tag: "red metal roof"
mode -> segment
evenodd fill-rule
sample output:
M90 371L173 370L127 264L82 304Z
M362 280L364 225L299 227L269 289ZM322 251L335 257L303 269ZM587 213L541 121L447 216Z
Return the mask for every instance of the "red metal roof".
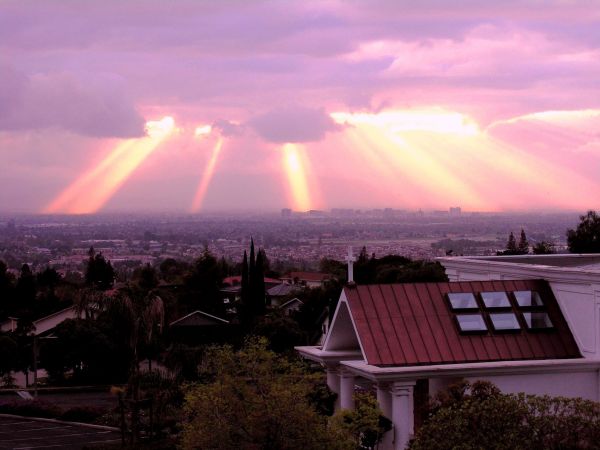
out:
M512 280L439 283L411 283L387 285L365 285L345 288L345 293L367 361L370 365L398 366L514 360L571 358L580 356L579 350L548 284L542 280ZM537 291L541 296L554 326L554 330L534 331L523 329L516 332L504 333L489 331L483 334L465 334L460 332L455 322L454 314L445 296L450 292L522 291L521 290Z
M308 272L293 271L280 279L285 280L292 280L297 279L301 281L320 282L331 279L331 275L326 273Z

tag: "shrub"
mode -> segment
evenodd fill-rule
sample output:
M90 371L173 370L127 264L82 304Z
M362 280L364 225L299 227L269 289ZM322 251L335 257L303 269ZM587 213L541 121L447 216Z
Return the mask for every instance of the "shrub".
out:
M91 423L96 421L100 417L106 413L106 411L104 408L93 406L82 406L78 407L74 407L67 410L60 416L61 420L77 422L87 423Z
M14 400L0 405L0 413L20 415L24 416L46 418L57 418L61 415L62 411L56 406L43 400L35 399L37 400Z
M493 384L486 382L478 382L472 383L463 382L438 395L433 402L430 415L409 446L410 450L438 450L452 448L464 450L491 448L498 449L585 449L598 448L597 444L600 440L600 404L579 398L570 398L528 395L522 394L503 394Z

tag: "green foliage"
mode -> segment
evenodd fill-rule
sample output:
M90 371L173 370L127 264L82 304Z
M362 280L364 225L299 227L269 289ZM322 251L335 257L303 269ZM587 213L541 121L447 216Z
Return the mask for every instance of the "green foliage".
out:
M213 347L207 353L203 370L206 383L189 386L185 398L182 443L183 449L274 449L289 450L301 448L314 449L340 449L340 444L327 430L327 419L317 413L308 398L317 380L315 375L307 374L302 364L289 361L268 350L266 339L251 339L239 352L234 352L231 347Z
M115 278L115 272L110 262L105 259L102 253L96 253L93 247L91 247L88 253L89 257L87 264L85 275L85 283L89 286L101 290L106 290L112 288Z
M224 277L221 266L218 261L210 251L206 248L201 256L194 262L185 278L185 287L187 291L186 297L182 299L187 303L190 310L200 309L205 312L220 316L224 316L225 310L219 291L221 285Z
M372 395L365 393L355 395L355 408L352 410L341 410L336 413L332 419L331 424L331 429L333 433L346 441L345 446L359 450L374 450L386 431L391 430L391 423L388 418L383 417L376 400Z
M408 448L412 450L430 450L454 448L463 450L488 449L575 449L597 448L600 437L600 403L579 399L518 394L503 394L493 385L487 382L476 382L472 384L463 382L438 395L433 404L430 416L418 432Z
M570 252L575 253L600 253L600 217L595 211L589 210L586 215L580 216L580 222L575 230L571 229L567 230L567 241Z
M504 251L498 251L497 254L499 256L524 255L529 253L529 243L527 239L526 235L523 229L521 229L519 241L518 244L512 231L510 232L506 246Z
M127 362L130 356L114 338L111 328L103 329L102 324L90 320L76 319L68 319L57 326L53 333L57 339L45 340L41 341L40 350L40 364L48 373L50 379L54 382L64 382L66 372L72 372L72 382L79 383L122 381L126 375L128 367Z
M289 351L293 351L294 346L305 344L305 337L298 323L290 317L278 310L273 312L259 320L253 331L255 335L263 336L268 340L270 349L278 353Z
M517 250L519 254L528 254L529 252L529 243L526 236L525 232L522 228L521 230L519 242L517 246Z
M424 282L447 281L445 270L442 265L437 262L418 260L414 261L408 258L397 255L389 255L379 258L372 257L367 259L366 248L362 253L363 256L358 259L355 265L355 281L359 284L393 283L410 282Z
M18 359L18 345L14 340L7 336L0 336L0 377L3 377L9 373L16 368Z
M555 245L553 243L545 241L540 241L534 245L532 249L534 254L540 255L541 254L552 254L556 253L555 249Z

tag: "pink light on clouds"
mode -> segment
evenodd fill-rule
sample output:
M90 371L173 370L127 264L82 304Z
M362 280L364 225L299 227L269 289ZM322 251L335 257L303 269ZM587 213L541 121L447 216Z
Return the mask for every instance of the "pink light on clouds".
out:
M583 209L598 207L600 159L599 125L600 95L600 5L585 1L551 1L461 2L376 0L372 1L204 2L185 0L158 2L104 0L83 2L7 0L0 3L0 134L0 156L5 164L0 175L0 204L7 210L41 211L56 198L52 211L167 209L188 210L199 184L197 168L204 167L213 142L197 143L193 131L200 123L227 138L227 151L219 153L201 209L275 209L286 206L311 207L446 207L450 204L485 210L544 208ZM150 117L162 117L166 111L176 117L180 132L128 167L123 158L133 150L107 157L116 139L143 140L143 125ZM280 147L289 142L302 158L306 188L292 188ZM90 182L111 193L93 201L92 208L75 199ZM103 184L109 172L122 174L110 189ZM97 161L99 148L110 161ZM71 191L60 192L75 182Z

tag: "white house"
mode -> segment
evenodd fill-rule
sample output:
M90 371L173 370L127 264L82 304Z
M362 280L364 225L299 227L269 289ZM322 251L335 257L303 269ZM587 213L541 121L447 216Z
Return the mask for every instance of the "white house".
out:
M352 408L354 391L358 385L375 390L382 412L393 421L393 429L384 438L381 449L404 449L419 422L419 405L430 395L461 378L469 380L485 379L494 383L505 392L521 392L578 397L600 401L600 255L514 257L440 258L451 281L447 283L415 283L360 286L350 283L343 291L323 346L297 347L304 357L322 363L326 369L328 386L338 394L338 408Z

